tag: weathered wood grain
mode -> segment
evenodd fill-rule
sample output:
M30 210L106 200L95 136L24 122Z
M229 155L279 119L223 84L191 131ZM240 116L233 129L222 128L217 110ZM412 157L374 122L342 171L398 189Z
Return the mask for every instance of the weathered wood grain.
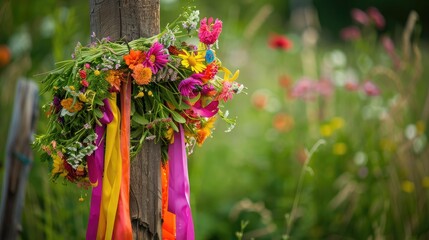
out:
M160 146L150 141L146 141L141 151L135 158L131 160L130 195L130 215L132 222L134 239L161 239L161 208L162 201L160 173L161 155ZM97 38L110 37L112 41L124 39L128 41L141 37L149 37L158 34L160 30L160 0L90 0L90 30L96 34Z

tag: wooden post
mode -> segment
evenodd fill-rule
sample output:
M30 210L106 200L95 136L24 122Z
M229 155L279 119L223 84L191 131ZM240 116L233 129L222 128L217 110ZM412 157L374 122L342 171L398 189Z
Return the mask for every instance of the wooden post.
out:
M146 141L141 151L136 158L131 160L130 199L130 211L133 229L133 239L161 239L161 182L160 173L161 155L160 146L150 141ZM160 0L90 0L90 30L96 34L97 38L110 37L113 41L121 39L131 40L142 37L149 37L158 34L160 30Z
M32 139L38 116L38 105L39 93L37 85L33 82L22 79L18 81L16 91L11 124L9 128L9 132L6 149L5 162L5 173L3 178L2 195L0 209L0 239L14 240L19 238L19 235L22 229L21 222L22 208L23 210L28 175L32 165L33 157L31 146Z

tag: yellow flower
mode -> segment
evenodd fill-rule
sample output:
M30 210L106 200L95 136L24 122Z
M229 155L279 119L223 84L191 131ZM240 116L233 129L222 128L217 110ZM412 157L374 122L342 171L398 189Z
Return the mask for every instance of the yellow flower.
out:
M86 97L83 93L79 93L78 97L80 101L85 102L87 102L88 101Z
M144 92L140 91L135 97L134 95L135 100L137 98L140 98L144 96Z
M99 76L100 75L100 71L99 70L95 70L94 73L95 76Z
M196 53L198 54L196 56L195 53L191 51L190 53L185 50L181 50L183 51L183 54L179 54L179 56L182 60L181 63L184 67L189 68L196 73L200 73L204 71L206 68L206 67L203 63L205 60L204 55L200 52Z
M396 148L396 144L392 140L385 138L387 139L384 139L380 140L380 146L384 151L389 152L394 152Z
M211 135L211 130L207 128L204 128L197 130L197 140L196 138L198 146L201 146L204 142L207 137Z
M220 70L224 72L224 81L227 81L232 82L236 80L239 76L240 71L238 69L232 76L232 72L228 69L225 67L220 67Z
M333 144L333 154L338 155L344 155L347 151L347 145L344 143L340 142Z
M415 188L414 183L408 180L404 181L403 181L401 185L402 190L407 193L409 193L413 192Z
M320 134L324 137L328 137L332 135L333 131L333 130L331 126L332 125L326 124L325 124L321 126L320 129Z
M152 91L148 91L148 95L150 96L154 96L153 95Z
M417 132L420 136L421 135L425 132L425 123L421 120L416 123Z
M331 119L330 124L332 128L334 131L340 129L344 127L344 119L340 117L335 117Z
M174 132L173 128L170 127L165 133L164 136L168 141L169 139L169 143L172 144L174 143Z
M67 176L68 172L67 171L64 167L63 160L62 158L56 155L54 155L53 158L53 162L52 175L59 174L64 177Z
M429 177L425 176L422 180L422 183L423 187L428 188L429 188Z

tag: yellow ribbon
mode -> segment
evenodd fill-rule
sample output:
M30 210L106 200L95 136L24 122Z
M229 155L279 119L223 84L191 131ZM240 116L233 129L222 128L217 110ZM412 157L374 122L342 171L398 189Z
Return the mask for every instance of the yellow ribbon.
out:
M118 204L122 174L122 163L120 147L120 113L116 103L116 93L112 93L112 96L109 101L114 117L112 122L107 125L104 171L102 195L99 222L97 234L97 239L112 239L115 220Z

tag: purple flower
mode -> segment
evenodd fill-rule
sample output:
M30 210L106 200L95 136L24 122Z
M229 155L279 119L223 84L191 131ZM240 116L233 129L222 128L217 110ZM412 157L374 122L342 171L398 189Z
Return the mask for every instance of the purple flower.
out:
M204 84L202 88L201 93L204 96L214 96L212 95L216 94L216 90L214 86L209 84Z
M376 96L380 95L380 91L378 87L372 82L368 80L363 84L363 90L367 96Z
M55 113L58 113L61 109L62 108L61 103L61 99L59 97L55 96L54 95L53 102L53 106L55 110Z
M151 47L146 54L146 56L145 60L143 64L145 67L149 67L152 71L155 74L167 64L168 60L168 56L165 52L163 45L158 42L155 42Z
M200 74L194 74L189 77L190 78L185 79L179 83L178 88L182 96L189 97L187 98L192 98L198 95L198 93L201 88L202 83L200 79L199 79L197 75L202 75Z

